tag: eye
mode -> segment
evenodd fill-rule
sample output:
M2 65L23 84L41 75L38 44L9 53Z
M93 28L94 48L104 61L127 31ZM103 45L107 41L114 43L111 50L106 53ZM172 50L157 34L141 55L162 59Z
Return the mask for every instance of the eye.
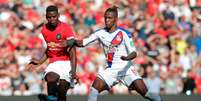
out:
M56 18L58 16L54 15L56 16L48 16L47 19Z
M55 16L51 16L54 18L56 18L56 14Z

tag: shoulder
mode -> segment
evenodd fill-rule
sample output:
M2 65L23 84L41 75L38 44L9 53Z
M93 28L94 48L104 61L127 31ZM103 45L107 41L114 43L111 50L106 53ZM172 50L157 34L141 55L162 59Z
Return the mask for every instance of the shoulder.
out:
M41 31L42 34L46 33L45 32L45 30L47 30L45 22L42 26Z
M66 28L70 28L72 27L68 24L64 22L60 22L61 26Z
M66 31L69 32L73 32L73 30L72 26L64 22L60 22L60 27L63 28L61 29Z
M96 30L92 33L95 34L99 34L104 32L106 31L102 28L100 28Z
M97 29L93 32L95 33L99 32L103 32L104 30L104 28L100 28L98 29Z
M121 27L119 27L117 28L130 38L132 38L132 36L131 32Z
M42 25L42 30L46 29L46 24L44 22Z

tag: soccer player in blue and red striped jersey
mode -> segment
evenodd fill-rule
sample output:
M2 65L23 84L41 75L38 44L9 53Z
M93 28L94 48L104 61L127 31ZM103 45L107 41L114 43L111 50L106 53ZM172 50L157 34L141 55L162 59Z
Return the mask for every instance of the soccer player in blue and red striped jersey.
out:
M143 81L143 80L139 75L131 60L132 60L137 56L137 52L133 42L132 40L132 36L130 32L124 29L117 26L118 14L117 9L118 8L114 6L110 8L108 8L105 12L104 18L105 20L105 28L100 29L96 31L92 34L86 38L82 40L70 40L66 41L66 44L70 46L77 45L75 46L81 47L85 46L97 40L101 45L103 47L106 58L107 65L105 70L98 73L97 77L93 83L90 92L89 96L88 101L97 101L97 97L100 92L104 90L108 90L116 83L120 81L121 82L131 90L135 90L141 95L145 98L150 100L151 101L161 101L161 99L159 95L149 93L147 87Z

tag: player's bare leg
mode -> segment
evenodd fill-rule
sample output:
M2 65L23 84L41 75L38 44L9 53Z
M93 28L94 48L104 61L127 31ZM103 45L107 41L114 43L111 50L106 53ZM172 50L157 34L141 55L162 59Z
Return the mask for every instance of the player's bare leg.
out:
M48 94L47 101L57 101L57 97L58 87L57 83L59 79L60 76L57 74L53 72L50 72L46 74L45 79L47 83L47 90Z
M151 94L149 93L147 88L143 80L142 79L138 79L138 80L133 81L131 85L130 84L129 89L135 90L142 96L147 99L151 101L161 101L161 99L159 95L155 94Z
M93 83L91 88L90 89L90 95L89 93L88 101L97 101L98 94L104 90L109 90L109 88L105 82L106 81L104 81L101 79L97 77Z
M70 87L70 83L63 79L61 79L59 80L58 93L58 101L66 101L66 95L67 91Z

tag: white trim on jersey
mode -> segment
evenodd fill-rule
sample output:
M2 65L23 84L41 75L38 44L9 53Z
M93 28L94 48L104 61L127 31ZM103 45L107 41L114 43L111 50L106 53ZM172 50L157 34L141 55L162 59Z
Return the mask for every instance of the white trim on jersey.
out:
M65 39L67 40L74 39L76 37L72 36L67 38Z

